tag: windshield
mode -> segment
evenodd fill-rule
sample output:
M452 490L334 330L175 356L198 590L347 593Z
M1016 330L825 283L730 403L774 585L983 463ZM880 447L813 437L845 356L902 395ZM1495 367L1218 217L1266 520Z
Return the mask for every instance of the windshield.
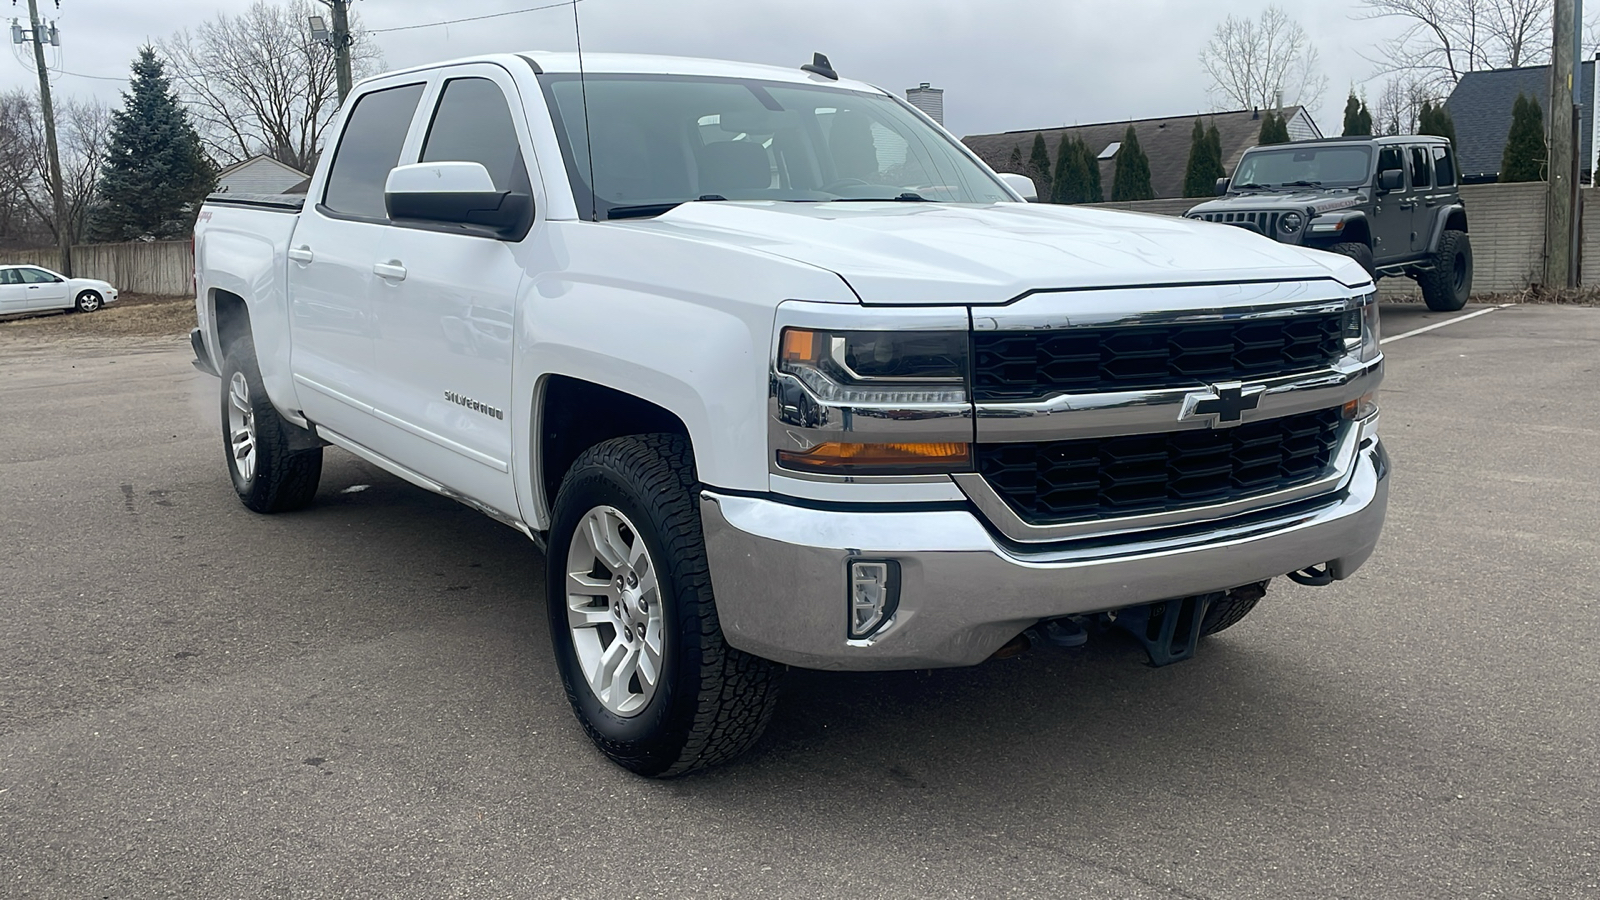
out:
M1242 158L1232 182L1233 188L1243 189L1251 185L1266 188L1293 186L1353 187L1365 184L1371 172L1371 148L1366 146L1338 145L1300 148L1290 147L1251 150Z
M844 200L891 200L989 204L1014 199L995 178L946 137L888 96L825 87L739 79L640 75L592 75L581 86L577 76L550 74L541 77L564 153L581 217L615 218L658 214L681 202L697 200L831 201ZM594 190L590 195L591 149Z

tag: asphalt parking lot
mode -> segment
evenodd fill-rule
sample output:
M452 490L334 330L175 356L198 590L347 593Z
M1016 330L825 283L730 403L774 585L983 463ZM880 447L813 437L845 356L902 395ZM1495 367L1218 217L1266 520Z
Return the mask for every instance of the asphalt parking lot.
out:
M736 765L674 782L643 781L607 764L589 745L561 697L541 610L543 564L524 537L330 449L318 504L304 513L268 518L248 513L231 494L216 432L216 380L193 371L182 338L113 344L0 335L0 897L610 897L1596 898L1600 878L1600 309L1508 308L1389 344L1383 431L1397 470L1384 542L1356 579L1318 590L1277 582L1259 610L1182 665L1152 670L1131 640L1106 635L1080 651L1044 650L966 670L863 675L796 672L766 739ZM1389 336L1447 318L1412 305L1384 309Z

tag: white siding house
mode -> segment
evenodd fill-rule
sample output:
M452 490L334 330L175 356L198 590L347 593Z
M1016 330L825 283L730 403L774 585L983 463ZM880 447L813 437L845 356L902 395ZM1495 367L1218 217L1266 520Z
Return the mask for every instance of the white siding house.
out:
M305 180L307 174L267 156L260 155L228 167L218 174L216 192L267 194L279 194Z

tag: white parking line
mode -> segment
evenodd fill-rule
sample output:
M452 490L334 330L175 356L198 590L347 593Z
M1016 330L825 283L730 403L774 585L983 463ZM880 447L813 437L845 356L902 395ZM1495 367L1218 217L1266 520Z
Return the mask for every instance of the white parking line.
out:
M1400 334L1380 339L1380 345L1418 335L1507 308L1512 304L1504 304L1480 310Z

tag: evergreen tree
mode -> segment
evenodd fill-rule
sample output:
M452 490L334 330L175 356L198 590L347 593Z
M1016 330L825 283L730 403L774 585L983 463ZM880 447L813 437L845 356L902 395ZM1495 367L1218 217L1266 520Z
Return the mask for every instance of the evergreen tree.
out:
M1456 141L1453 120L1442 103L1435 106L1424 100L1419 116L1419 123L1418 134L1425 135L1434 135L1448 138L1453 145Z
M1041 200L1049 201L1051 195L1051 163L1047 147L1042 133L1036 133L1026 173L1032 179Z
M1085 203L1104 203L1105 197L1098 156L1082 138L1077 141L1080 169L1083 179Z
M200 140L179 102L155 50L147 44L134 62L130 90L123 94L123 108L113 112L105 165L98 185L99 205L91 229L95 239L109 241L179 237L191 231L200 203L215 183L215 169L202 151Z
M1076 175L1075 141L1064 132L1058 145L1049 201L1053 203L1062 204L1080 202L1076 197L1074 180Z
M1025 170L1020 145L1013 149L1012 153L1009 159L1008 172L1018 174L1024 174Z
M1278 115L1275 111L1267 110L1262 118L1262 124L1258 141L1258 145L1267 145L1289 143L1290 139L1287 129L1287 122L1285 118Z
M1373 124L1372 116L1365 103L1352 91L1348 98L1344 113L1344 121L1343 136L1372 136Z
M1498 180L1503 183L1541 181L1545 178L1543 170L1547 159L1542 118L1542 108L1536 98L1529 98L1519 93L1513 108L1513 119L1503 156Z
M1112 193L1112 201L1127 201L1148 200L1154 198L1150 177L1149 161L1140 146L1135 128L1129 125L1116 156Z
M1231 173L1226 167L1221 145L1220 135L1214 121L1207 130L1208 153L1215 164L1219 178L1229 177Z
M1226 175L1221 159L1220 140L1214 125L1208 133L1197 117L1192 135L1190 153L1185 176L1184 197L1189 198L1209 197L1214 195L1216 181Z

